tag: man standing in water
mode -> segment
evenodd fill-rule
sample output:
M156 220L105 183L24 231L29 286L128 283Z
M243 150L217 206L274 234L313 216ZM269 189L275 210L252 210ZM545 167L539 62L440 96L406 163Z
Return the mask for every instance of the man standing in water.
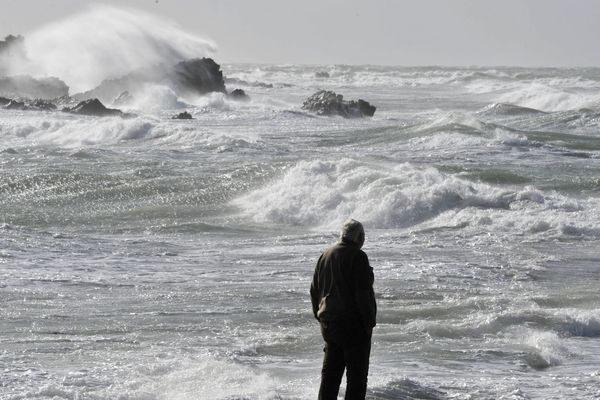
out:
M365 239L364 228L360 222L351 219L342 226L340 242L326 250L318 260L310 290L313 312L321 326L321 332L326 344L324 349L325 353L322 367L319 400L336 400L342 378L345 368L347 381L345 400L365 399L366 393L372 330L376 323L376 305L373 288L374 277L367 256L361 249Z

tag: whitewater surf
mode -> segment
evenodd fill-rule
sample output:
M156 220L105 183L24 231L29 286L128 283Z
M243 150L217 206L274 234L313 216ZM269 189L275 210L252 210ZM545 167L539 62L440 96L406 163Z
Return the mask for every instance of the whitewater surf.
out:
M240 103L221 92L183 97L163 82L151 86L122 108L136 117L94 117L54 111L0 109L0 362L2 399L315 399L322 356L322 340L311 310L308 291L317 256L337 239L340 224L350 216L363 222L367 234L365 248L374 269L379 315L374 331L368 397L375 399L532 399L597 398L600 385L600 298L598 294L600 229L600 77L599 69L394 67L370 66L221 64L227 85L244 89L251 99ZM209 55L209 41L182 36L175 26L160 26L160 37L175 47L164 48L140 23L129 26L128 11L105 9L101 14L134 36L128 43L156 48L156 59L106 65L98 74L72 75L63 55L36 50L46 35L24 35L39 75L53 75L67 83L71 90L90 90L104 79L117 77L176 50L183 58ZM378 107L373 118L319 117L301 108L304 100L320 89L332 90L350 99L363 98ZM101 17L85 14L57 27L42 28L48 35L76 29ZM185 110L192 120L171 119Z

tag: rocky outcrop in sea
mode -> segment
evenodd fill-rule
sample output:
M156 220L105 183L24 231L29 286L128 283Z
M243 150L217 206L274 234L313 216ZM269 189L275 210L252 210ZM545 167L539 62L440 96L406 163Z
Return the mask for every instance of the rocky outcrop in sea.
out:
M309 97L303 104L302 108L309 111L316 113L317 115L332 116L338 115L347 118L352 118L371 117L375 114L376 107L361 99L355 101L353 100L349 101L343 100L343 96L332 91L320 90Z
M73 107L65 107L62 111L74 114L92 116L97 116L101 117L108 116L115 116L128 117L133 115L124 113L121 110L108 108L104 106L101 101L96 98L82 101Z

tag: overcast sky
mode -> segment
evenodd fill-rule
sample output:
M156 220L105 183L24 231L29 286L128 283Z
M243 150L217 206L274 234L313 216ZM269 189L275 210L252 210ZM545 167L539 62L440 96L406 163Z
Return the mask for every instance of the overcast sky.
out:
M174 22L187 31L212 40L218 47L217 62L241 62L331 64L457 65L586 66L600 66L600 1L592 0L362 0L109 0L105 1L79 0L0 0L0 37L11 33L25 35L43 24L82 10L90 3L103 3L140 9Z

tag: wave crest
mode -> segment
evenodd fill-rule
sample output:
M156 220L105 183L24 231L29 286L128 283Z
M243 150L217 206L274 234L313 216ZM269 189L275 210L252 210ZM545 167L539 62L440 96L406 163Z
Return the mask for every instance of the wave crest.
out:
M517 198L516 194L499 190L486 185L472 183L440 172L433 168L418 168L409 164L403 164L389 168L367 165L351 159L345 159L338 161L302 161L292 167L278 180L265 187L233 201L259 222L280 223L294 225L308 225L334 227L350 216L359 219L375 228L401 228L415 225L435 217L444 211L469 207L494 208L506 208Z

